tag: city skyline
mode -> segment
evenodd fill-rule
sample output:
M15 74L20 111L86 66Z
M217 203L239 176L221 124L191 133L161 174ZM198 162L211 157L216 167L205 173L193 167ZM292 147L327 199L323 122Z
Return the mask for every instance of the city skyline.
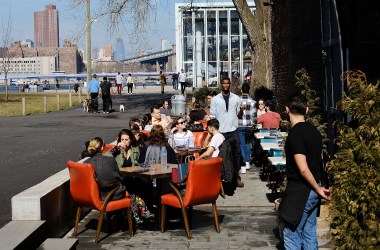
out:
M59 41L59 45L63 44L64 39L68 39L75 43L81 48L85 49L85 36L84 28L85 26L84 15L78 15L75 10L71 10L67 1L57 0L48 1L44 0L25 1L19 0L0 0L2 7L0 11L2 21L1 25L6 24L10 14L12 23L11 34L12 41L18 40L23 41L27 39L34 39L34 12L43 10L45 6L50 4L55 5L59 13L59 30L60 34ZM115 44L118 37L123 38L127 57L136 56L140 50L151 51L157 51L161 50L161 39L166 38L169 42L174 43L175 39L174 10L174 3L187 1L157 0L155 3L157 7L150 15L151 22L147 30L146 38L141 41L137 41L137 35L129 33L124 28L110 35L108 33L104 27L104 20L100 20L92 23L92 48L102 48L107 44ZM95 13L98 2L92 0L92 13ZM20 9L16 6L24 6Z

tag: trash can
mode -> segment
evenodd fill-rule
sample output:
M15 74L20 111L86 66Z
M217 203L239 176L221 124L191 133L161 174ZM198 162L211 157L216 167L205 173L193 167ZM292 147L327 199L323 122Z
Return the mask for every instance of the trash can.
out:
M186 101L184 96L182 95L173 95L171 99L172 105L171 114L174 116L181 116L185 115L186 111Z

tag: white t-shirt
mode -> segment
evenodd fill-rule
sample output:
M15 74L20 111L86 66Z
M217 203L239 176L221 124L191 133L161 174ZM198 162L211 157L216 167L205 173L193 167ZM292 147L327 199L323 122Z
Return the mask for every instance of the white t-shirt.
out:
M116 77L116 83L118 84L122 84L123 80L123 77L122 76L118 74Z
M218 157L219 153L219 147L223 142L225 140L224 136L220 133L216 133L218 134L213 135L209 144L210 147L211 145L214 149L213 153L212 153L211 157Z
M179 75L179 82L186 82L186 74L184 71L182 74L182 71Z
M173 135L173 143L172 147L181 146L185 145L186 146L190 147L194 147L194 136L192 132L188 130L185 132L178 132Z
M128 76L127 79L127 83L132 83L133 81L131 76Z

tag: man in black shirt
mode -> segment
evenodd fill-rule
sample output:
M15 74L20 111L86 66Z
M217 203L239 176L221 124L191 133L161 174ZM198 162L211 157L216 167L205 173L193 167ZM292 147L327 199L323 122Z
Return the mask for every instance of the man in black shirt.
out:
M105 113L109 114L109 109L112 101L111 98L111 84L107 79L106 77L103 77L103 81L101 82L100 86L103 102L103 113Z
M303 95L297 94L290 96L286 111L289 116L291 125L285 145L287 177L287 186L279 209L280 217L285 221L284 236L284 241L286 249L318 249L316 229L316 217L319 204L319 196L330 201L329 190L319 186L319 182L321 177L322 153L322 138L317 128L305 121L305 115L308 111L306 98Z

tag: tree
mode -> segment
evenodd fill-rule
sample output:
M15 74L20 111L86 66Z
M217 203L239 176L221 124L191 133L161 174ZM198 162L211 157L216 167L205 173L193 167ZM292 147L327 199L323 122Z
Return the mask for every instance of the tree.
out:
M8 75L10 70L11 64L11 59L15 56L14 52L10 48L12 40L11 39L11 30L12 24L10 11L9 10L9 15L7 20L4 24L4 20L2 20L2 34L1 41L2 53L0 54L1 58L1 73L4 74L5 88L5 101L8 101Z
M338 102L338 107L347 114L353 117L353 121L347 125L339 124L338 129L338 135L336 142L339 148L332 161L327 165L329 171L334 178L332 198L331 211L333 221L331 227L337 249L379 249L380 245L380 208L379 204L380 196L380 94L380 84L379 80L376 84L367 84L367 80L365 74L360 71L349 71L343 74L343 79L347 84L347 90L342 100Z
M248 4L247 0L232 0L239 15L241 21L247 33L253 52L252 62L253 68L253 76L251 79L251 86L254 88L260 86L265 86L268 88L272 88L272 53L270 25L271 8L268 6L264 6L264 0L254 0L256 8L255 15L252 12Z

